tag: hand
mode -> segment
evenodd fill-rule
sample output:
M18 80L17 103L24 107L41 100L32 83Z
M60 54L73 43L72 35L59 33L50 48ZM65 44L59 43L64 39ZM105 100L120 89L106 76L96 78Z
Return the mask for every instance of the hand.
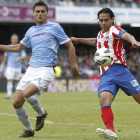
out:
M134 41L136 42L132 43L132 47L135 48L139 48L140 46L140 42Z
M15 59L15 63L16 63L20 60L19 59L20 58Z
M70 39L73 44L78 44L79 43L77 38L73 37L70 38Z
M78 79L77 78L80 74L77 68L76 67L72 67L71 70L72 70L72 74L74 78L74 79Z

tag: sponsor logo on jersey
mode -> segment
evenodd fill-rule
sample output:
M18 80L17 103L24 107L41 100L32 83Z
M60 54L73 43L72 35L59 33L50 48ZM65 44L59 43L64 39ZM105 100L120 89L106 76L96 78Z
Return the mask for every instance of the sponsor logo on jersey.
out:
M109 38L101 38L100 37L99 42L109 41Z
M43 34L39 34L31 36L30 38L42 36L50 36L50 33L41 33Z
M131 83L133 86L134 87L138 86L139 85L137 81L136 80L132 80Z

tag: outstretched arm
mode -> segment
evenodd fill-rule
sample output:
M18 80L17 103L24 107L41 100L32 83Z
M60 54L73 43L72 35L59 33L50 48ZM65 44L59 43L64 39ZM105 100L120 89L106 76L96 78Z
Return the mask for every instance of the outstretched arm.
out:
M19 61L27 58L26 54L25 56L21 56L16 59L15 58L15 63L17 63Z
M121 37L123 39L131 43L132 45L132 47L136 48L140 47L140 42L137 42L135 38L131 35L129 33L125 32Z
M92 46L96 46L96 42L95 38L78 38L72 37L70 38L73 44L79 44L80 43Z
M4 51L13 52L21 52L24 48L25 50L25 46L23 44L19 43L18 45L0 45L0 50Z
M4 72L6 67L7 59L7 55L6 57L5 54L2 62L3 66L2 71L2 75L4 78Z
M76 58L75 49L71 41L66 42L65 44L68 48L69 49L69 53L70 57L71 65L72 74L75 79L78 77L79 73L79 72L76 67Z

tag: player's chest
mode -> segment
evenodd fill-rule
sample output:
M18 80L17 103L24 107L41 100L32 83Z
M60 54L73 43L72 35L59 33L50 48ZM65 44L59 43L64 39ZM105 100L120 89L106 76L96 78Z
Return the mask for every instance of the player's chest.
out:
M45 27L44 29L38 30L36 30L30 34L30 38L31 42L34 41L36 42L37 41L50 40L52 38L52 34L51 30L47 30Z
M97 36L97 42L100 43L98 42L102 43L107 42L112 42L113 38L113 36L108 32L104 32L106 33L102 33Z

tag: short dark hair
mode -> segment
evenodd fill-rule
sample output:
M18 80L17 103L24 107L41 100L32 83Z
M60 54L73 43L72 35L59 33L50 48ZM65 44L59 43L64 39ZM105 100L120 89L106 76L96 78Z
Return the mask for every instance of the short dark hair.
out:
M109 8L104 8L102 9L98 12L98 18L99 20L99 15L102 13L108 13L109 14L111 19L116 16L114 15L113 11Z
M46 8L47 13L48 11L48 6L46 2L42 1L38 1L38 2L34 4L33 9L33 13L34 11L36 6L45 6Z

